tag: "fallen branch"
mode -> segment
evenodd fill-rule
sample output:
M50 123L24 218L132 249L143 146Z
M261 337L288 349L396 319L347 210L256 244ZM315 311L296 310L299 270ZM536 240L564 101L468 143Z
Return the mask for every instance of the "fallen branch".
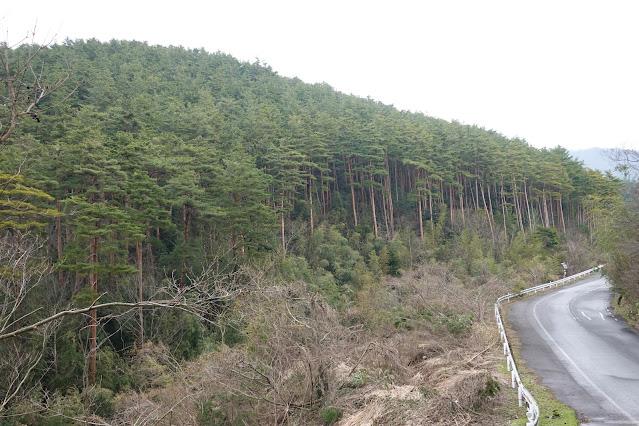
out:
M498 342L499 342L499 339L498 339L486 348L472 357L472 358L467 361L466 363L469 364L475 359L479 356L486 352L490 349Z

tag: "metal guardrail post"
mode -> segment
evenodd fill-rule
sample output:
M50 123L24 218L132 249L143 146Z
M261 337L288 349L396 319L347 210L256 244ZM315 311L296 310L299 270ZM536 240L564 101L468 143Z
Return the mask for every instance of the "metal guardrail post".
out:
M519 386L518 391L518 403L519 407L522 407L523 405L523 395L522 386Z
M522 290L519 294L514 294L510 293L499 298L495 303L495 315L506 358L507 368L511 373L511 380L513 388L517 387L519 408L523 406L524 400L527 405L527 411L526 416L529 421L525 426L537 426L539 419L539 408L537 403L532 395L524 386L518 373L515 361L512 355L504 326L500 312L500 303L503 301L509 301L512 297L525 295L532 292L536 293L539 290L543 290L550 287L556 287L562 283L566 283L603 268L603 264L596 267L556 281Z

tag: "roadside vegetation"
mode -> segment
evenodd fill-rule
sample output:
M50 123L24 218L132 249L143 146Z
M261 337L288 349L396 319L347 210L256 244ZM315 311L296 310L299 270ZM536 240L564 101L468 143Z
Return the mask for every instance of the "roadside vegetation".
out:
M613 297L610 303L617 313L621 315L635 328L639 328L639 284L637 264L635 260L638 253L639 234L637 230L639 223L639 187L636 180L626 182L622 189L623 199L615 203L610 215L608 215L595 234L596 242L601 252L606 254L605 261L606 265L604 272L612 283ZM619 163L620 167L636 176L637 170L636 161L639 156L638 151L626 150L617 150L609 154Z

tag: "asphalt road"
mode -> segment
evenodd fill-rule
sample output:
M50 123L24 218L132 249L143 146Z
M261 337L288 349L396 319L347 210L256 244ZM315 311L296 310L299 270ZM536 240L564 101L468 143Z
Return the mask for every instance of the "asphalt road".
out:
M598 273L575 284L512 303L507 309L507 321L521 342L520 356L541 376L544 385L548 386L561 401L574 408L583 424L594 425L639 425L639 334L620 317L614 315L610 305L611 296L608 282Z

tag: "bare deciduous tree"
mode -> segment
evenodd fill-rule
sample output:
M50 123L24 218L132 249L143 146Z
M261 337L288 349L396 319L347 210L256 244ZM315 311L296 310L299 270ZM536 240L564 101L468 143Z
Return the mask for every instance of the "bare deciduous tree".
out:
M616 169L628 175L639 175L639 151L627 148L614 148L605 151L608 158L617 163Z
M26 37L13 45L9 45L8 41L0 42L0 143L6 142L12 135L22 117L28 116L39 122L41 113L57 106L68 99L76 89L71 89L62 100L46 107L42 106L43 101L51 94L61 89L72 74L69 68L61 75L49 78L45 74L44 66L36 60L38 55L51 44L49 42L41 45L35 43L35 30L30 37ZM30 43L25 42L30 38Z
M176 279L169 278L156 287L154 293L144 301L126 301L102 302L103 294L98 296L86 306L74 306L73 302L47 303L38 299L46 294L46 283L55 281L49 277L54 270L40 251L43 242L36 235L17 232L7 233L0 237L0 416L15 402L39 385L36 371L42 374L41 362L59 326L65 318L86 316L92 311L99 310L104 314L98 319L100 323L118 318L137 317L139 309L160 309L181 310L194 315L204 322L213 323L222 312L242 291L235 275L220 277L211 266L198 275L190 278L191 286L182 287Z

